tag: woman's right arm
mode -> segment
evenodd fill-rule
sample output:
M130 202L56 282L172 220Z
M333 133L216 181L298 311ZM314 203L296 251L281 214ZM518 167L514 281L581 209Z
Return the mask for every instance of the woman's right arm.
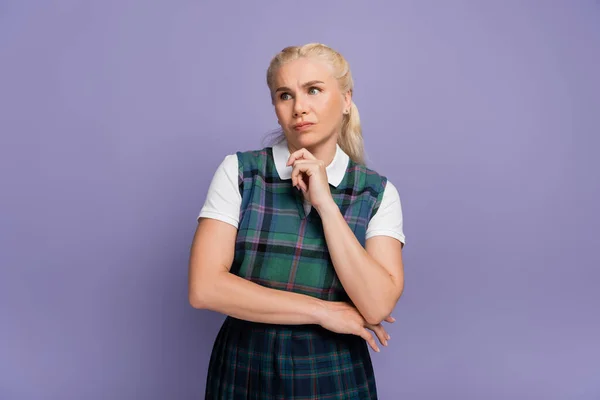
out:
M234 275L230 271L234 255L234 249L237 230L234 226L215 219L201 218L192 243L189 266L189 302L194 308L207 309L231 316L239 319L256 322L282 324L320 324L319 315L323 313L325 306L323 301L310 296L268 288Z

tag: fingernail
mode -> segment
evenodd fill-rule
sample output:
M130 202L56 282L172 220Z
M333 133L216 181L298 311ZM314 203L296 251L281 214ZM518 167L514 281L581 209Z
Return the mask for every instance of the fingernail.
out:
M387 338L388 340L392 338L391 337L388 333Z

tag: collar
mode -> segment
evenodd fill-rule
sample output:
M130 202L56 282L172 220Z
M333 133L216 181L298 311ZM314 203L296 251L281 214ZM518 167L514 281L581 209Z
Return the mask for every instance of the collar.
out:
M341 148L337 143L336 145L336 153L331 163L326 168L329 183L335 187L339 185L343 179L349 162L349 157ZM281 180L286 180L291 179L292 166L285 166L288 160L290 155L286 139L272 146L274 162L278 174Z

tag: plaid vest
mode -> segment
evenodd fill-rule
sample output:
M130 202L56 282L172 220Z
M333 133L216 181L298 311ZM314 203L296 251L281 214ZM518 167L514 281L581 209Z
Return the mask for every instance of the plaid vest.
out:
M291 180L281 180L275 167L271 146L257 151L237 152L238 164L238 182L242 200L234 259L231 272L241 277L270 288L291 291L330 301L345 301L349 300L338 278L328 251L320 216L313 207L307 216L304 211L302 194L292 186ZM337 188L330 185L332 197L360 243L364 248L366 230L370 219L377 211L380 205L387 179L364 166L356 163L350 159L343 179Z

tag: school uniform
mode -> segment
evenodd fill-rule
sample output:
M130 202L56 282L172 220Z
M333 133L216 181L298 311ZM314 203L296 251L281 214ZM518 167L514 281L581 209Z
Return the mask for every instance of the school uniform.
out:
M198 217L215 218L235 226L238 230L231 273L266 287L294 292L329 301L350 301L336 274L327 248L320 216L291 184L291 167L285 166L290 154L285 141L259 150L240 152L227 156L214 174L207 197ZM350 400L377 399L376 385L370 356L366 342L360 336L336 334L317 325L286 325L255 323L227 316L216 338L210 360L206 386L206 399L230 400L263 399L341 399ZM354 162L337 145L335 157L326 169L332 196L362 247L368 238L379 235L391 236L405 244L401 203L398 191L387 178L364 166Z

